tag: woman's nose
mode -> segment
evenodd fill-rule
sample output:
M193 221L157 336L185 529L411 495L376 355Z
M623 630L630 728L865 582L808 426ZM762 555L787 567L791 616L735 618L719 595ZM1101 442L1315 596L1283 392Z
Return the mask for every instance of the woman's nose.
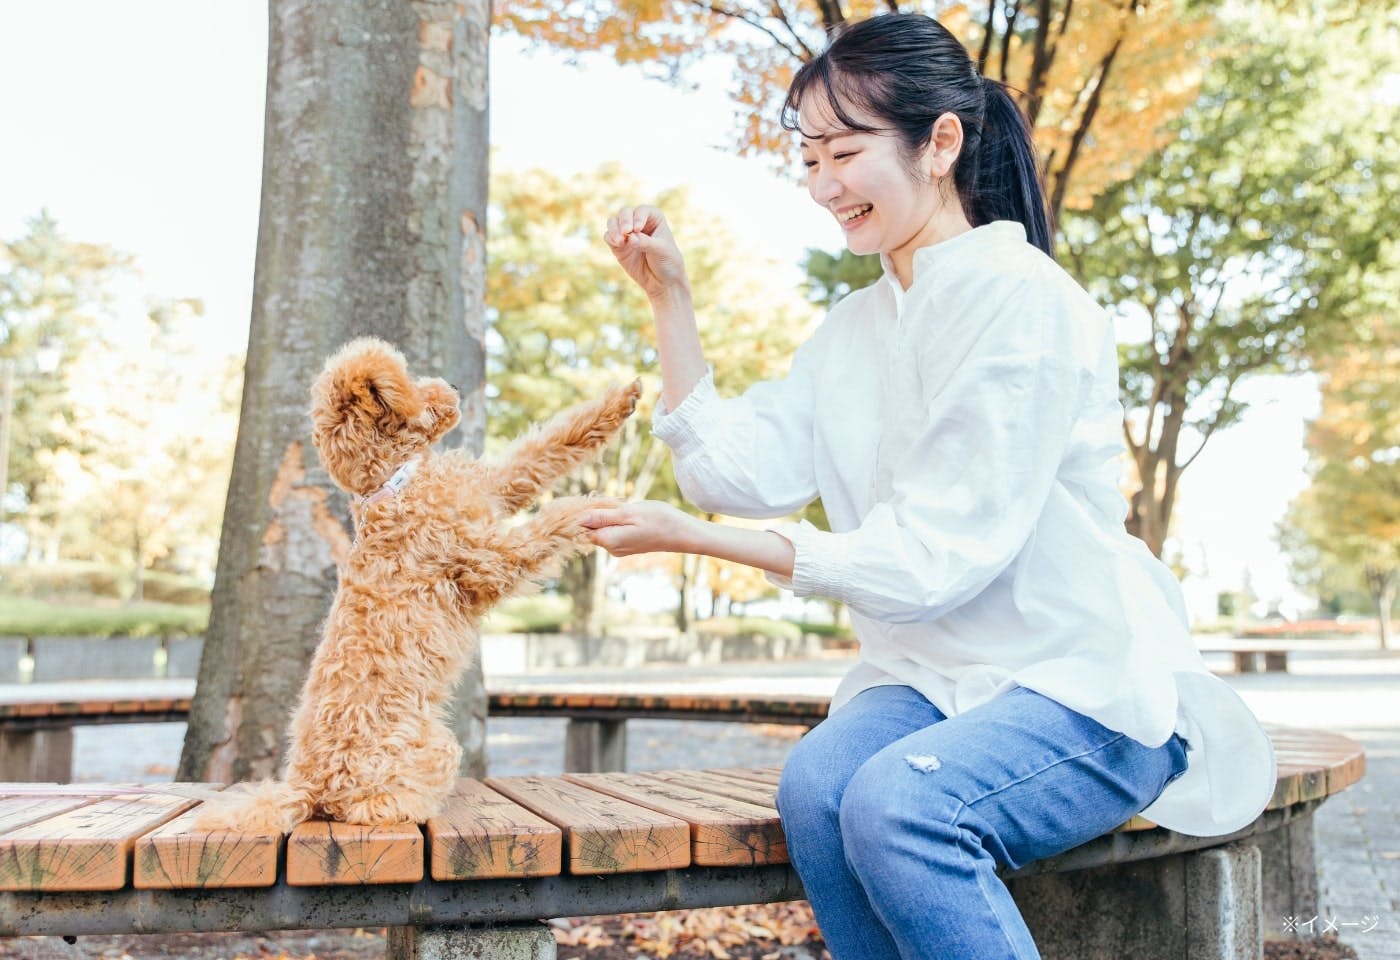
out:
M835 199L840 196L842 188L838 179L820 169L818 169L809 173L808 185L810 195L820 205L827 206Z

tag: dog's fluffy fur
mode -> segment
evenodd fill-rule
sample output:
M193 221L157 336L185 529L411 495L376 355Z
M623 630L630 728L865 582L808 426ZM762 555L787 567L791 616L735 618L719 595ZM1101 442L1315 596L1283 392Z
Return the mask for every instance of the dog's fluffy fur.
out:
M284 833L314 815L361 825L424 821L439 810L458 774L461 750L444 718L447 701L474 652L478 623L487 609L589 542L579 515L607 501L578 497L552 499L526 522L511 528L502 522L533 502L551 483L600 449L629 417L641 392L637 384L612 390L599 401L578 405L521 439L497 465L476 461L459 451L436 455L429 446L459 422L458 395L441 379L411 379L401 354L382 341L366 338L351 342L329 359L312 389L313 440L323 464L336 484L354 496L357 539L340 571L340 584L293 718L282 780L237 788L208 805L194 829ZM401 493L368 500L401 466L418 457L418 469Z

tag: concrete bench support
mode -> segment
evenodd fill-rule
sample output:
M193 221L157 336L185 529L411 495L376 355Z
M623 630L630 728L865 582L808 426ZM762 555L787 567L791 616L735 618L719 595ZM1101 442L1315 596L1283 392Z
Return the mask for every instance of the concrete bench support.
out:
M71 727L35 729L0 730L0 780L16 782L70 783L72 775L73 733Z
M556 941L545 924L535 923L486 927L451 926L391 927L389 931L386 960L555 960L557 953Z
M1287 924L1286 919L1292 916L1301 920L1319 915L1319 891L1315 847L1315 825L1312 810L1279 828L1250 839L1259 846L1262 858L1262 894L1264 935L1266 939L1302 939L1304 934L1296 924Z
M1119 865L1009 879L1008 884L1045 960L1120 960L1124 957L1179 957L1188 960L1255 960L1262 957L1260 851L1252 843L1240 842L1226 846Z
M564 769L568 773L619 772L626 770L626 720L598 720L570 719L566 729Z

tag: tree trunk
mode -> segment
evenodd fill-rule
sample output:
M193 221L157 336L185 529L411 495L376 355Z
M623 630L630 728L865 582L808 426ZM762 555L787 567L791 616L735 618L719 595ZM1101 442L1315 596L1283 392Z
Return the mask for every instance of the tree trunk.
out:
M444 376L464 395L463 426L449 441L480 453L484 440L484 316L487 155L487 34L490 9L485 1L344 4L327 0L271 0L263 184L253 302L240 426L224 521L208 634L179 771L180 779L228 781L276 775L284 746L284 731L336 586L336 565L350 547L347 500L321 468L308 435L309 386L328 354L352 337L374 333L398 344L416 371ZM482 772L485 701L478 660L458 696L456 723L464 739L464 773Z
M681 582L676 617L677 628L683 634L689 633L692 627L692 615L695 608L695 587L699 572L700 558L698 554L686 553L681 555Z
M1380 648L1387 651L1390 646L1390 612L1395 601L1397 586L1400 586L1400 571L1390 570L1383 571L1368 567L1365 571L1365 577L1377 610L1377 614Z

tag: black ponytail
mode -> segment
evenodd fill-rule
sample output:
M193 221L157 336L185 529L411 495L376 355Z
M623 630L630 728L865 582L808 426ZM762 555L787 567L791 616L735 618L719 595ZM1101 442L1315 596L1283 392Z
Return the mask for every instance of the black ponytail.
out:
M964 192L961 176L955 179L961 195L973 197L981 222L1001 219L1020 221L1024 225L1028 241L1053 257L1053 239L1043 187L1027 118L1002 82L982 77L985 102L980 144L974 153L970 189ZM959 174L963 165L960 159Z
M963 45L940 23L922 14L884 14L842 29L823 53L802 66L791 82L780 119L785 129L798 130L801 100L813 90L825 98L837 119L849 129L869 131L877 129L852 117L852 108L885 124L899 136L906 158L916 158L930 142L934 122L945 113L954 113L963 125L964 143L952 176L965 215L975 227L1003 218L1023 224L1028 241L1053 257L1052 233L1028 122L1004 86L980 75Z

